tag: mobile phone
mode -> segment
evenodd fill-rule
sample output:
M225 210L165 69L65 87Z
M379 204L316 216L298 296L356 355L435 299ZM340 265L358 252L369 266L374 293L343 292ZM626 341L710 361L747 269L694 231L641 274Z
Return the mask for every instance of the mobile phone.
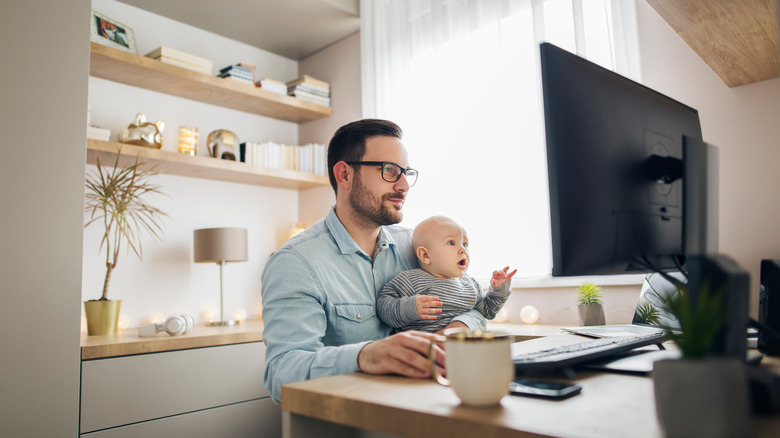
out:
M580 393L583 388L579 385L575 384L549 381L543 381L523 379L515 379L510 385L510 393L514 395L537 397L557 399L562 399L573 396Z

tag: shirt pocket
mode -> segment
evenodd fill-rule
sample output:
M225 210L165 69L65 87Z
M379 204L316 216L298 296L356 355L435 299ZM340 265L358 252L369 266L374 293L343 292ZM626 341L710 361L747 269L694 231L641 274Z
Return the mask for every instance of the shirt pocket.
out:
M348 304L334 304L337 317L336 328L338 345L341 345L377 339L377 335L381 335L380 321L376 316L374 304L358 304L350 303Z

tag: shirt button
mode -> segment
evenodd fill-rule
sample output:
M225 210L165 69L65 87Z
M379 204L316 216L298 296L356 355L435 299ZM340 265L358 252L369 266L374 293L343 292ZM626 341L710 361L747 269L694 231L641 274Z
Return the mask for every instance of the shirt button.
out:
M361 318L361 314L358 313L356 316L359 320Z

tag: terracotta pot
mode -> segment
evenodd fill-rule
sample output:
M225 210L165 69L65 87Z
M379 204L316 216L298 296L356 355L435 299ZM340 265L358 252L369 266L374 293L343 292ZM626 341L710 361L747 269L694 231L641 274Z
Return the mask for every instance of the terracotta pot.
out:
M84 302L88 335L112 335L117 333L117 329L121 304L121 300L93 300Z
M578 310L580 325L584 326L599 325L605 325L605 317L602 304L578 304Z
M657 417L662 428L668 438L683 437L699 437L718 438L752 436L747 373L744 363L736 359L716 358L701 359L663 360L655 362L652 375L653 379Z

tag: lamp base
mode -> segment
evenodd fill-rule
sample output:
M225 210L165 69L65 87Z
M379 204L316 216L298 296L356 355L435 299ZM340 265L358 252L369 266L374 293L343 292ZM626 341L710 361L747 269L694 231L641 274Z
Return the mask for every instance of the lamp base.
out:
M209 326L228 326L239 325L241 321L233 320L229 320L227 321L216 321L208 322L204 325Z

